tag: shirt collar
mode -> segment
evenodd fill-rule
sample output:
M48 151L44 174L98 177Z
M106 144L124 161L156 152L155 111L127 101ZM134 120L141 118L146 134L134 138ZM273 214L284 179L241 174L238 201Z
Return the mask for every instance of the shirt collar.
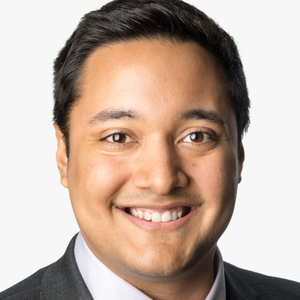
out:
M110 270L100 261L93 254L86 244L80 232L76 239L74 253L75 251L75 258L80 272L94 300L109 300L113 299L132 300L152 300L149 297ZM216 274L214 283L208 295L205 300L225 300L226 291L225 290L225 282L223 261L219 249L217 249L215 258L216 270Z
M217 247L215 255L215 278L214 283L210 291L205 300L226 300L226 291L225 282L224 265L222 257L219 248Z

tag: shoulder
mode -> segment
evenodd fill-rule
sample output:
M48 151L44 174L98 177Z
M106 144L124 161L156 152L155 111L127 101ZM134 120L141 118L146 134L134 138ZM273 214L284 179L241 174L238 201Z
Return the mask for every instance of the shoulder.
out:
M252 288L262 299L278 299L282 300L286 299L291 300L300 300L300 283L293 281L275 277L268 276L254 272L242 269L225 262L224 265L225 272L226 284L234 288L240 288L242 284L246 284Z
M38 300L42 299L55 300L71 300L76 299L93 300L84 282L77 266L74 251L74 247L77 233L70 242L64 255L58 260L52 264L41 269L26 279L6 290L0 293L0 300Z
M0 300L13 300L30 299L34 300L36 299L40 299L40 291L43 277L49 266L39 270L32 275L13 286L6 290L0 293Z

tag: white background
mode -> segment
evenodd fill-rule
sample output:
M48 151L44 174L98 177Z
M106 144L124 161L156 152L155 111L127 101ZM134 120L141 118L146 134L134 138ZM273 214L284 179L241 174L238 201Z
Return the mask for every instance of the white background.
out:
M244 65L252 104L251 114L252 122L249 132L244 139L246 158L233 221L219 243L224 259L241 267L272 275L300 281L299 202L300 143L299 138L299 83L300 55L299 32L300 27L298 1L270 1L213 0L201 1L188 1L201 9L214 19L236 39ZM56 144L52 122L52 63L58 52L75 28L80 18L89 11L101 7L105 1L57 1L18 0L14 1L1 1L0 8L1 95L0 106L1 159L0 172L0 291L33 273L39 268L57 260L63 253L70 239L78 230L69 202L68 193L60 184L55 159Z

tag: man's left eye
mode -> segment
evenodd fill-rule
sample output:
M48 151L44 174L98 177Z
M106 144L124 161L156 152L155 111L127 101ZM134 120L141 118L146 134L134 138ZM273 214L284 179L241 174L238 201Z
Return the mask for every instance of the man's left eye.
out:
M198 143L202 143L210 139L210 135L206 133L200 131L198 132L194 132L188 135L184 138L181 140L184 142Z

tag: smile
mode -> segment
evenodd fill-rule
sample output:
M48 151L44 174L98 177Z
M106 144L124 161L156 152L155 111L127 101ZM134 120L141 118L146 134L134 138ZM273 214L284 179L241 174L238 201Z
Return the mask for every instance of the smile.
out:
M181 206L180 207L176 207L168 210L156 210L141 208L133 207L135 208L127 208L126 207L125 212L137 218L145 220L151 222L159 223L160 222L167 222L174 221L183 217L187 215L191 211L191 207L187 207Z

